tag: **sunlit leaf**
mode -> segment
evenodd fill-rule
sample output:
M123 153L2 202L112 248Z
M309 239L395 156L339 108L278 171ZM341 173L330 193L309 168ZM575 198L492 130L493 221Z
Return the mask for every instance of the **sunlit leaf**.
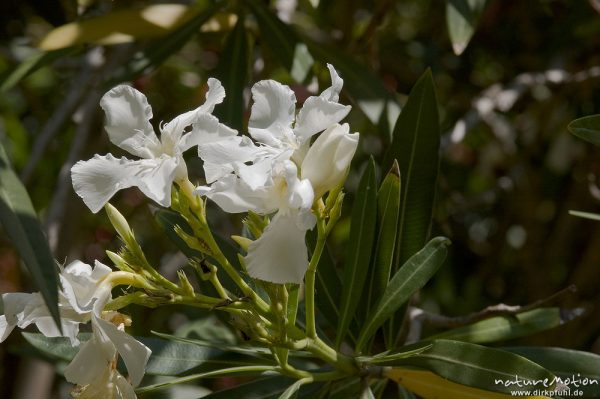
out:
M192 17L189 21L164 37L156 40L149 44L138 54L129 60L129 62L116 70L111 79L107 84L108 88L122 82L131 80L150 69L158 66L165 60L180 49L187 43L194 34L198 33L199 29L223 6L224 2L216 2L216 3L203 9Z
M61 327L58 306L58 279L57 266L54 259L45 234L41 227L27 191L11 167L9 159L2 145L0 143L0 222L5 232L12 241L29 272L36 286L40 291L49 310L57 326Z
M600 146L600 115L592 115L577 119L573 121L568 125L568 129L575 135L585 140L598 146Z
M479 19L482 12L485 7L487 0L447 0L446 13L446 18L449 34L454 52L457 56L463 53L475 31Z
M395 381L418 395L424 399L437 399L441 398L448 399L506 399L513 396L510 395L487 391L451 382L428 371L394 368L385 372L385 376ZM542 397L525 396L526 398L535 399L541 399Z
M598 221L600 221L600 214L578 211L574 211L570 210L569 213L571 215L587 219Z
M178 4L157 4L134 10L130 9L117 10L105 15L63 25L49 32L39 44L39 48L45 50L54 50L85 43L108 44L116 44L163 36L192 19L199 11L198 9Z
M372 205L376 203L377 185L374 160L371 159L361 178L352 212L352 219L349 239L347 244L348 250L344 265L342 290L340 304L340 314L336 332L336 346L339 347L345 337L361 298L372 251L373 241L375 235L376 213L376 207Z
M428 370L450 381L475 388L508 394L515 390L514 379L531 383L547 380L548 387L538 386L538 388L552 390L555 386L553 374L541 366L521 356L509 352L464 342L447 340L434 340L430 348L416 355L378 364L383 366L416 368Z
M366 342L386 320L396 312L402 305L408 301L413 293L424 286L437 271L443 263L447 254L447 247L451 244L449 240L443 237L436 237L429 242L424 248L409 259L398 271L390 281L376 306L374 311L370 313L369 317L363 325L356 345L358 352Z

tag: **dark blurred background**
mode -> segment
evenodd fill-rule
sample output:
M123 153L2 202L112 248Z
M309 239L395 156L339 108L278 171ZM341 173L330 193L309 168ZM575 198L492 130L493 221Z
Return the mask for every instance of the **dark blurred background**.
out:
M437 87L442 129L442 156L433 233L446 235L453 241L450 260L420 295L421 307L452 316L473 312L497 303L526 304L546 298L574 284L578 291L562 294L551 303L566 308L585 307L587 315L548 332L523 339L517 343L568 347L600 353L600 223L570 216L568 210L599 211L600 150L568 133L567 124L575 118L600 113L600 19L598 1L539 0L535 1L488 0L470 44L460 56L454 54L447 30L445 2L420 0L321 0L316 8L307 0L287 0L269 4L279 17L299 33L319 44L334 46L339 53L368 69L401 105L418 77L430 67ZM119 244L104 214L92 215L73 192L68 171L75 161L90 158L94 153L124 155L107 141L97 100L114 82L120 68L133 66L142 51L161 42L159 37L108 46L80 45L54 56L0 93L0 137L45 224L56 258L61 262L75 259L108 261L104 251L117 249ZM206 78L219 75L229 61L223 51L241 4L232 0L181 46L146 68L126 75L136 88L144 92L153 108L155 126L203 102ZM125 1L6 1L0 3L0 78L5 82L24 61L39 53L34 46L56 25L109 13L115 9L145 6L151 2ZM152 219L153 206L135 188L116 195L114 202L130 221L152 261L172 276L184 262ZM291 85L301 100L317 85L312 73L300 82L294 82L288 71L265 46L256 20L246 14L245 26L250 47L246 89L259 79L274 78ZM356 96L343 91L341 101L354 105L348 121L363 136L347 187L351 192L369 154L381 160L389 141L389 132L366 117ZM5 397L24 395L15 389L34 366L16 355L23 351L21 338L15 334L0 347L0 385ZM137 308L132 310L138 333L172 330L198 315L184 310L162 309L151 312ZM0 292L35 290L20 269L18 257L9 240L0 235ZM212 208L208 211L213 224L226 233L237 231L241 223ZM332 238L333 249L343 246L349 224L343 220ZM328 83L323 62L317 60L310 71L320 78L321 86ZM201 182L201 163L190 158L190 176ZM64 395L64 387L55 386L55 395ZM46 377L52 385L53 370ZM248 92L243 103L249 106Z

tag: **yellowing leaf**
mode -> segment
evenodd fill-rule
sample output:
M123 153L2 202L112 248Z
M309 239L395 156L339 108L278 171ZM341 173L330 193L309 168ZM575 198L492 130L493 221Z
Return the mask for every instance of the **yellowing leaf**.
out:
M384 376L396 382L425 399L505 399L510 398L513 396L482 390L451 382L428 371L424 371L408 369L392 368L384 371ZM535 399L547 399L547 397L539 396L523 396L524 398Z
M198 14L199 9L177 4L158 4L135 10L121 10L97 17L60 26L50 32L40 43L38 47L43 50L54 50L79 44L87 43L106 44L116 44L128 42L140 39L159 37L164 35L180 26Z

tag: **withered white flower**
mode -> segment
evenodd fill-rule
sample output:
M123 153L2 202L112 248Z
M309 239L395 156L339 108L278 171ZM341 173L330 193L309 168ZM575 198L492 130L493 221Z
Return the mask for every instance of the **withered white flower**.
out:
M159 140L150 122L152 110L145 96L133 88L125 85L117 86L104 95L100 103L106 115L106 130L112 143L142 159L115 158L112 154L98 155L87 161L81 161L74 165L71 171L73 185L75 190L92 212L97 213L117 191L129 187L136 186L149 198L166 207L170 206L172 183L179 179L187 179L187 170L182 153L201 142L206 143L226 137L236 137L236 131L228 128L218 122L217 118L211 115L215 106L223 101L225 93L220 81L210 78L208 82L208 90L205 103L196 109L183 114L160 127L161 135ZM191 132L186 132L186 128L192 126Z

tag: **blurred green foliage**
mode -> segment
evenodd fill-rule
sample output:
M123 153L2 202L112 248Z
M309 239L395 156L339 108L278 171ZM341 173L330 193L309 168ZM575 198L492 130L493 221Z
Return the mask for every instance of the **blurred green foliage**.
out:
M325 63L332 62L345 80L342 102L354 105L347 120L362 139L346 189L354 191L371 155L381 162L389 143L390 126L416 80L430 67L436 84L442 129L441 164L432 230L453 241L448 263L421 293L421 307L449 315L469 313L494 303L525 304L542 299L574 283L579 291L558 297L554 304L589 307L587 315L561 328L519 341L539 345L557 345L600 352L600 290L600 224L568 215L570 208L598 213L600 161L598 149L568 134L567 125L574 118L600 113L600 18L593 1L541 0L528 2L489 0L482 11L469 44L459 57L454 53L447 26L445 2L413 0L325 0L307 1L200 1L190 4L196 14L190 21L160 37L101 47L93 43L79 44L55 57L45 57L0 96L0 138L47 226L53 226L56 259L106 260L105 250L116 250L119 244L104 215L91 215L70 189L67 170L72 162L116 149L110 146L102 127L102 116L97 101L103 92L125 79L146 94L153 105L155 126L202 102L207 77L217 76L236 87L245 86L246 92L229 107L246 108L242 125L247 123L250 85L260 79L273 78L292 85L300 102L327 79ZM145 7L154 2L97 0L52 2L53 7L41 7L39 1L3 2L1 7L0 82L10 78L24 61L40 55L36 45L55 25L109 15L113 10ZM133 189L116 196L119 208L125 214L152 261L173 277L183 261L172 244L165 241L159 226L148 222L156 208ZM152 311L131 307L135 319L148 321L134 325L144 335L152 329L171 330L198 316L195 312ZM343 258L351 207L347 205L330 250L337 260ZM239 231L240 221L209 208L209 219L226 235ZM14 275L9 241L0 241L0 266L3 276ZM202 181L200 161L190 160L190 175L194 181ZM233 46L244 48L247 59L231 60ZM4 382L15 371L6 369ZM245 36L240 33L242 19Z

